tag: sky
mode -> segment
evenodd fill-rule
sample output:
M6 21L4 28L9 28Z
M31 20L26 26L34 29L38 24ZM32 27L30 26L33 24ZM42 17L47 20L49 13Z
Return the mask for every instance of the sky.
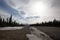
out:
M45 22L52 21L54 19L60 20L60 0L0 0L0 16L2 16L4 18L10 17L11 14L13 16L13 20L15 20L20 23L25 23L23 24L28 23L28 24L35 23L39 23L43 22L47 21Z

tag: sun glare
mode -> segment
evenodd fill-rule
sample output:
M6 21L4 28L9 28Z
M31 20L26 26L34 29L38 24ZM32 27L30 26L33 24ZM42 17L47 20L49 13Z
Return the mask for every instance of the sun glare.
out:
M32 5L31 9L34 14L35 12L35 14L40 16L44 16L45 15L44 11L45 12L47 7L46 6L43 2L37 2L33 4Z

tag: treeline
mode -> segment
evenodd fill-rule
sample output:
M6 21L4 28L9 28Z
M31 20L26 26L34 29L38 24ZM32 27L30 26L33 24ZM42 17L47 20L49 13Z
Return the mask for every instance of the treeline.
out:
M5 20L5 19L0 16L0 27L11 26L23 26L23 25L16 22L17 21L12 21L12 14L10 17Z
M33 24L30 24L30 26L47 26L56 27L60 27L60 21L57 21L55 18L53 21L45 22Z
M5 19L0 16L0 27L4 27L7 26L5 27L12 26L10 27L17 26L25 26L27 24L20 24L15 21L12 21L12 14L10 17L5 20ZM60 21L59 21L55 19L53 21L45 22L33 24L28 25L31 26L50 26L53 27L51 26L56 27L60 27Z

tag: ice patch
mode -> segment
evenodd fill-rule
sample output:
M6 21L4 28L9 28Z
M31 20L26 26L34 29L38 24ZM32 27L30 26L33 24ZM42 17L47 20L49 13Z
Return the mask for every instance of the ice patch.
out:
M0 30L13 30L22 29L24 27L1 27Z

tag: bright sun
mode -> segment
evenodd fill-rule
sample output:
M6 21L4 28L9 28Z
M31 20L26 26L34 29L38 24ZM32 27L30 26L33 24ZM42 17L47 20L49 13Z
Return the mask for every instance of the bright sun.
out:
M36 3L32 4L31 9L32 12L37 15L40 16L40 17L45 15L45 10L46 12L47 6L42 2L34 2Z

